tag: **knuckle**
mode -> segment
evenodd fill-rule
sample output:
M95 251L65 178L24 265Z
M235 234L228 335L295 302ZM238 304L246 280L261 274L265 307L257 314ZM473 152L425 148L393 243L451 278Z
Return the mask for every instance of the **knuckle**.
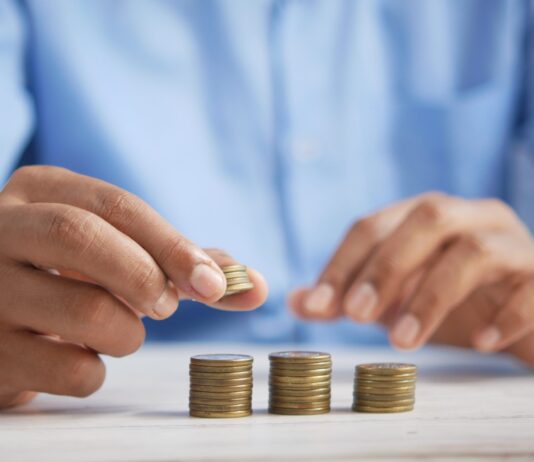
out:
M474 233L468 233L460 236L458 244L460 252L464 258L484 258L488 257L491 253L486 238L482 234Z
M361 219L353 224L349 230L348 235L355 236L360 236L369 240L373 241L377 240L379 234L379 230L378 221L374 216L369 216Z
M105 367L99 358L89 353L83 353L72 359L66 370L65 377L65 383L68 394L77 397L86 397L92 394L98 390L104 382L105 374Z
M46 240L57 242L60 246L80 254L85 252L101 234L101 228L90 214L80 214L73 208L67 208L61 211L55 212L52 214L46 235Z
M100 200L99 212L98 214L105 220L111 223L129 224L133 222L140 212L142 205L142 201L132 194L125 191L106 193Z
M81 305L82 309L73 311L77 312L79 319L75 320L80 324L77 325L85 326L95 332L107 332L113 324L116 312L113 308L112 305L111 295L102 290L98 290L86 301L84 305Z
M419 224L423 226L430 226L434 227L441 226L447 222L447 209L442 198L432 196L423 198L421 202L416 206L412 213L412 218Z
M444 301L444 296L442 291L437 288L427 288L421 291L420 301L416 306L420 308L415 310L420 314L424 311L428 315L426 316L432 317L432 314L438 312Z
M127 281L128 285L134 292L152 296L160 295L163 290L164 282L164 278L161 272L155 263L147 259L149 258L143 258L135 265L133 267L130 273L127 277Z
M159 254L157 260L161 266L165 266L169 262L181 262L189 258L190 250L190 246L189 242L185 239L181 237L177 237L170 239Z
M392 255L383 255L378 257L374 265L373 273L375 274L376 278L386 281L389 279L401 277L404 273L403 269L402 264L399 260Z

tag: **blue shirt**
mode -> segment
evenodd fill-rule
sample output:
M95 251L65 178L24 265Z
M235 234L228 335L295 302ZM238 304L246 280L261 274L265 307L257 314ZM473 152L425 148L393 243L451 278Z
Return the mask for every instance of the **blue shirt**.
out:
M370 341L381 338L374 329L345 322L324 325L297 323L285 309L284 296L295 285L312 282L353 220L393 201L429 190L441 190L466 197L497 196L514 204L527 222L533 224L534 174L534 3L526 0L415 0L308 1L234 0L223 1L85 0L0 0L0 169L6 179L25 151L34 162L59 165L112 182L141 196L182 232L201 245L225 248L243 262L262 270L271 285L271 296L266 306L254 313L228 314L197 306L183 307L172 320L149 324L150 335L161 338L305 341L328 340Z

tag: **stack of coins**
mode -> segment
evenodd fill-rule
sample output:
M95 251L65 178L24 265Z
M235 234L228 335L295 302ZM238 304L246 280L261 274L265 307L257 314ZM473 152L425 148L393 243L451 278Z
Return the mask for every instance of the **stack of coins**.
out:
M190 415L195 417L222 418L242 417L250 415L252 411L251 401L253 380L252 371L253 357L245 355L221 354L205 355L192 356L190 364L190 395L189 399Z
M240 265L232 265L221 268L225 276L227 285L226 291L224 295L227 296L247 291L254 287L249 278L246 266Z
M269 383L270 387L269 412L274 414L295 415L309 415L326 413L330 411L331 385L331 376L332 364L330 355L326 353L293 351L273 353L269 355L270 363L270 374Z
M398 363L377 363L373 364L364 364L356 366L355 375L353 410L358 412L385 413L405 412L413 410L415 399L415 388L417 369L415 365Z

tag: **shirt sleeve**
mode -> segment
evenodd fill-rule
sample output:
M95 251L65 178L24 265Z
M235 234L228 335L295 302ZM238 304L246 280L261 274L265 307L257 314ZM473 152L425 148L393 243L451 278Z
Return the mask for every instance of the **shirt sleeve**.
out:
M528 2L525 48L525 60L523 86L519 103L521 108L518 120L517 129L512 146L512 165L510 169L509 188L511 203L528 226L534 232L534 0Z
M31 135L33 123L33 112L30 97L25 87L25 49L26 27L24 18L20 6L13 0L0 0L0 184L4 183L19 160Z

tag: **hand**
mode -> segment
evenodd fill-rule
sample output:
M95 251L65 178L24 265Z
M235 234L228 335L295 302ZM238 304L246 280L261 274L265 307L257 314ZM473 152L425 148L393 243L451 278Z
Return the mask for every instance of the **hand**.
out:
M382 321L389 329L391 343L400 348L411 349L419 347L429 340L472 347L482 351L506 350L534 365L534 242L529 232L510 208L499 200L468 200L437 194L429 194L402 202L359 221L351 228L313 288L301 288L291 295L289 303L299 316L309 319L328 320L345 315L358 322Z
M202 250L177 232L143 201L131 194L107 183L56 167L25 167L16 171L0 195L0 359L0 407L26 402L36 391L84 397L97 390L104 380L105 370L98 353L121 357L134 352L143 343L145 333L139 314L162 320L177 310L179 298L192 298L221 309L247 310L258 306L266 299L266 283L258 272L250 269L250 278L256 287L251 291L220 300L227 288L220 266L236 263L231 257L218 250Z

